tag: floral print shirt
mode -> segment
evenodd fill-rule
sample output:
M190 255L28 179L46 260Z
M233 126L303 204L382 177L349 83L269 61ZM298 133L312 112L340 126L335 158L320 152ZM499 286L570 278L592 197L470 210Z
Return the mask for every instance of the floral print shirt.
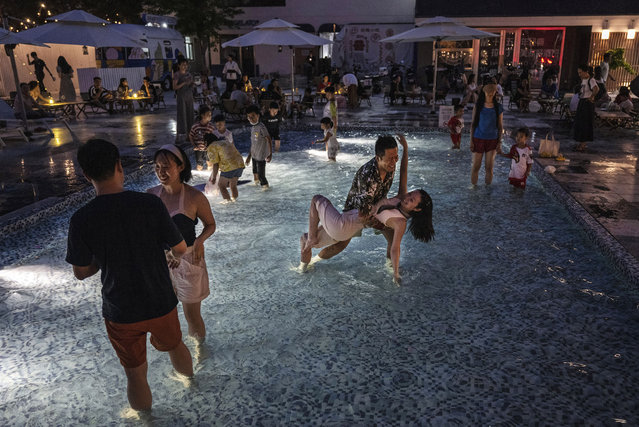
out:
M394 173L387 173L384 180L381 179L376 159L377 158L373 158L359 169L355 176L344 206L344 211L357 209L364 214L368 214L372 208L377 202L386 197L392 185Z

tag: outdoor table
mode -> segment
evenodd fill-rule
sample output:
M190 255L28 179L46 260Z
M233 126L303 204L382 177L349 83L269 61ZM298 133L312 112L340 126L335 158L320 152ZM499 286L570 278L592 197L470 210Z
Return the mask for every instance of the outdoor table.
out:
M67 119L74 119L79 118L83 113L86 119L87 116L85 111L87 103L84 101L75 101L73 102L57 102L45 104L38 104L38 107L45 110L56 111L60 111L63 117Z
M135 97L131 96L127 96L125 97L119 97L115 99L123 108L121 109L124 109L124 105L128 105L133 103L135 101L148 101L152 100L152 97L148 96L139 96Z
M596 115L600 122L602 126L607 126L611 129L624 126L631 121L631 116L621 111L610 111L596 110Z

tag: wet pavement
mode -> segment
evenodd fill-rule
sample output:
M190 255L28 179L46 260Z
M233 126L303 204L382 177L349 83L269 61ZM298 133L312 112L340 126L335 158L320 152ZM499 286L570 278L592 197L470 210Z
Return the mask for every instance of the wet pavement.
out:
M167 93L167 108L133 115L89 114L88 119L69 123L74 136L61 124L54 127L54 138L36 133L29 144L17 138L5 138L7 146L0 151L0 228L45 207L55 204L71 194L84 190L88 186L74 160L78 142L93 138L104 138L117 144L121 152L123 164L129 173L150 163L157 147L175 141L175 99ZM555 165L556 171L551 177L565 190L635 258L639 260L639 130L596 128L594 140L585 153L573 152L570 126L559 120L558 115L539 114L533 101L530 114L506 110L504 116L506 132L526 125L534 131L532 144L535 149L547 132L553 131L568 162L558 162L553 159L536 159L540 166ZM340 112L340 128L437 128L437 117L430 113L430 108L422 104L414 104L389 106L383 103L382 95L372 97L372 107L364 103L356 110ZM283 126L317 128L323 105L315 105L315 118L308 116L300 120L288 121ZM245 121L229 121L228 126L232 131L245 126ZM468 133L462 138L462 148L468 148ZM465 113L466 124L470 123L470 110Z

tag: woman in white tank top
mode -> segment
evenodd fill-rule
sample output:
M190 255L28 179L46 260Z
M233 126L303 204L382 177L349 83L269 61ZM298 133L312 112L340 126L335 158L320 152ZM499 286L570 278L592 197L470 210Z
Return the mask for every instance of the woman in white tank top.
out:
M400 175L399 190L396 197L389 199L383 199L372 208L371 215L384 225L382 233L387 240L387 259L392 265L394 282L399 286L401 278L399 271L400 244L407 227L415 239L425 242L431 240L434 234L432 222L432 201L429 195L423 190L415 190L407 193L407 157L402 155L402 162L400 166ZM322 248L340 241L348 240L364 228L364 220L359 219L359 213L356 209L340 213L327 198L321 195L315 195L311 202L309 218L309 232L302 235L301 240L301 270L305 271L310 261L312 248ZM407 144L405 138L400 134L399 139L403 149L407 151Z

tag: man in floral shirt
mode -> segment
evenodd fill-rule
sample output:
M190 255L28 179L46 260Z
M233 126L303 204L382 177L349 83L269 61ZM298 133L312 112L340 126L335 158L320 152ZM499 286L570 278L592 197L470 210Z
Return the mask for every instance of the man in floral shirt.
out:
M375 157L361 167L355 176L344 207L344 211L359 209L359 218L366 226L380 228L380 224L372 215L371 208L380 200L386 197L392 185L396 164L399 158L397 142L393 136L385 135L379 137L375 145ZM348 246L350 240L341 241L325 248L318 254L321 259L328 259L338 254ZM407 150L403 149L403 157L407 157Z

